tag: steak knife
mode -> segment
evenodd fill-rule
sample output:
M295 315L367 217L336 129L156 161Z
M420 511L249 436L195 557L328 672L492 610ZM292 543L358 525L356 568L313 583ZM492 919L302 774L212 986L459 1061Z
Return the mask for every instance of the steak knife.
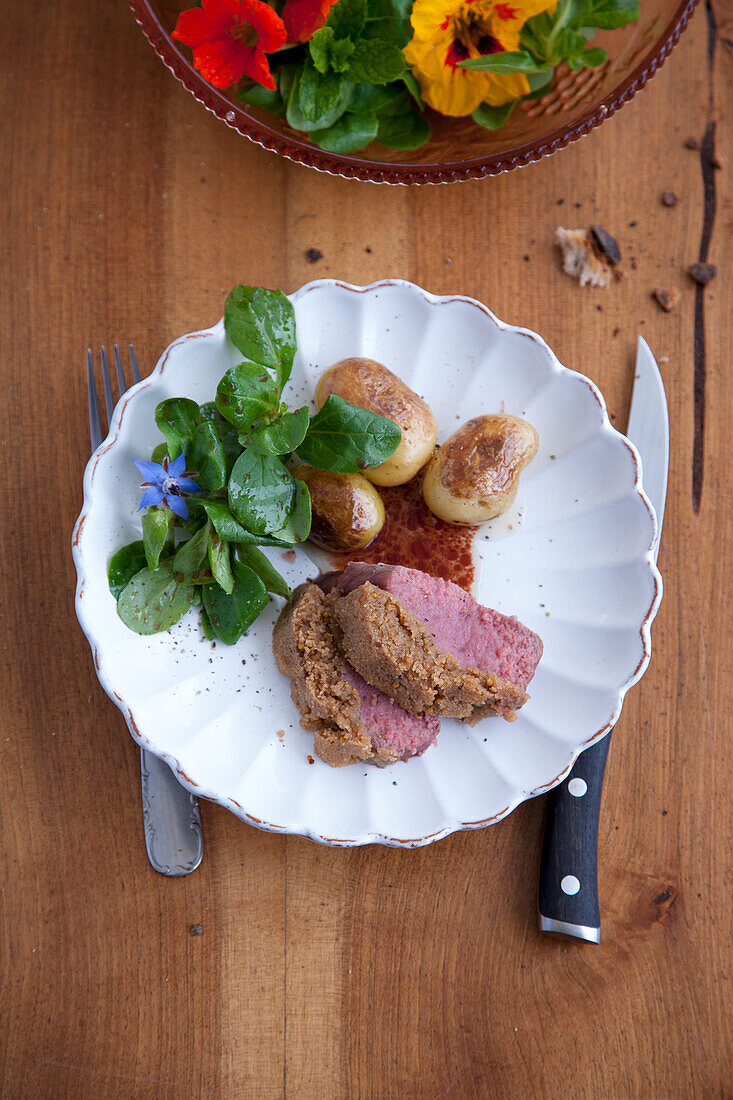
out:
M597 876L597 840L602 788L611 737L610 732L580 755L566 778L549 796L540 869L539 898L539 926L542 931L600 943L601 929ZM667 402L662 378L653 355L644 339L639 336L634 381L627 434L642 458L643 487L657 515L657 532L653 552L655 562L658 553L666 496L669 455L669 424Z

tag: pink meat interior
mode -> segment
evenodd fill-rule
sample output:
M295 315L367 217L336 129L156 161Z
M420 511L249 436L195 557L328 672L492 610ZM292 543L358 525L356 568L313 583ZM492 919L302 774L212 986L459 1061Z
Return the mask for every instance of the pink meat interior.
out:
M343 675L357 691L360 698L360 713L375 749L397 749L402 759L421 754L434 743L440 728L440 719L434 716L416 716L405 712L384 693L368 684L351 666L347 665Z
M453 582L431 576L421 571L401 566L351 562L343 572L326 575L321 582L325 589L336 587L345 594L368 581L395 596L430 630L440 651L454 655L464 665L495 674L525 689L532 678L543 651L542 639L518 620L478 604L468 593Z

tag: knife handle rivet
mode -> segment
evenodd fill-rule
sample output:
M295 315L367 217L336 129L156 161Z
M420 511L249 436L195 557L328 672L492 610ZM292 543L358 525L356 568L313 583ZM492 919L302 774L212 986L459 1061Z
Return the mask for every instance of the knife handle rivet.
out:
M588 790L587 783L581 778L576 777L570 780L567 785L567 789L571 795L578 798L584 796Z
M565 894L571 896L577 894L580 889L580 883L578 878L573 875L565 875L561 881L561 888Z

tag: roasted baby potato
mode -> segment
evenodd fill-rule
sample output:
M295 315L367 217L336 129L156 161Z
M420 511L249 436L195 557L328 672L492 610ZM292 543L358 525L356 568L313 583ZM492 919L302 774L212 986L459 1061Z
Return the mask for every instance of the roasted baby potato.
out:
M349 552L365 548L379 533L384 523L385 511L382 500L373 485L359 473L335 473L308 466L296 466L291 471L294 477L305 482L310 492L312 511L312 524L309 539L317 545L329 550L340 552Z
M534 457L538 449L539 437L533 426L516 416L502 414L476 417L464 424L441 446L428 466L423 483L423 497L428 508L443 521L461 525L479 525L508 510L516 497L520 473Z
M364 471L364 476L376 485L387 486L401 485L412 479L428 460L434 450L437 434L435 419L428 405L399 378L384 366L374 360L362 358L347 358L330 367L320 378L316 391L316 404L319 409L330 394L334 394L356 405L391 419L398 424L402 432L401 442L392 456L380 465Z

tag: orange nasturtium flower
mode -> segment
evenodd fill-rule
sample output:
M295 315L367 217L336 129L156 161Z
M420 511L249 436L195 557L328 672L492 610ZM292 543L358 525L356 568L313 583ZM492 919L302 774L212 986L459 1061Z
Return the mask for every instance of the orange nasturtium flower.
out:
M525 94L531 89L523 74L498 74L462 69L458 62L488 54L519 50L521 28L527 20L541 12L553 8L557 0L415 0L411 17L413 38L404 50L405 57L419 83L424 100L437 111L450 116L468 116L483 102L496 106L501 106Z
M172 36L192 49L195 67L207 81L217 88L227 88L246 76L272 91L276 88L266 54L282 47L288 41L283 21L273 8L261 0L203 0L202 6L181 12Z
M309 40L317 30L324 26L329 12L336 0L287 0L282 10L282 16L286 29L289 42L304 42Z

